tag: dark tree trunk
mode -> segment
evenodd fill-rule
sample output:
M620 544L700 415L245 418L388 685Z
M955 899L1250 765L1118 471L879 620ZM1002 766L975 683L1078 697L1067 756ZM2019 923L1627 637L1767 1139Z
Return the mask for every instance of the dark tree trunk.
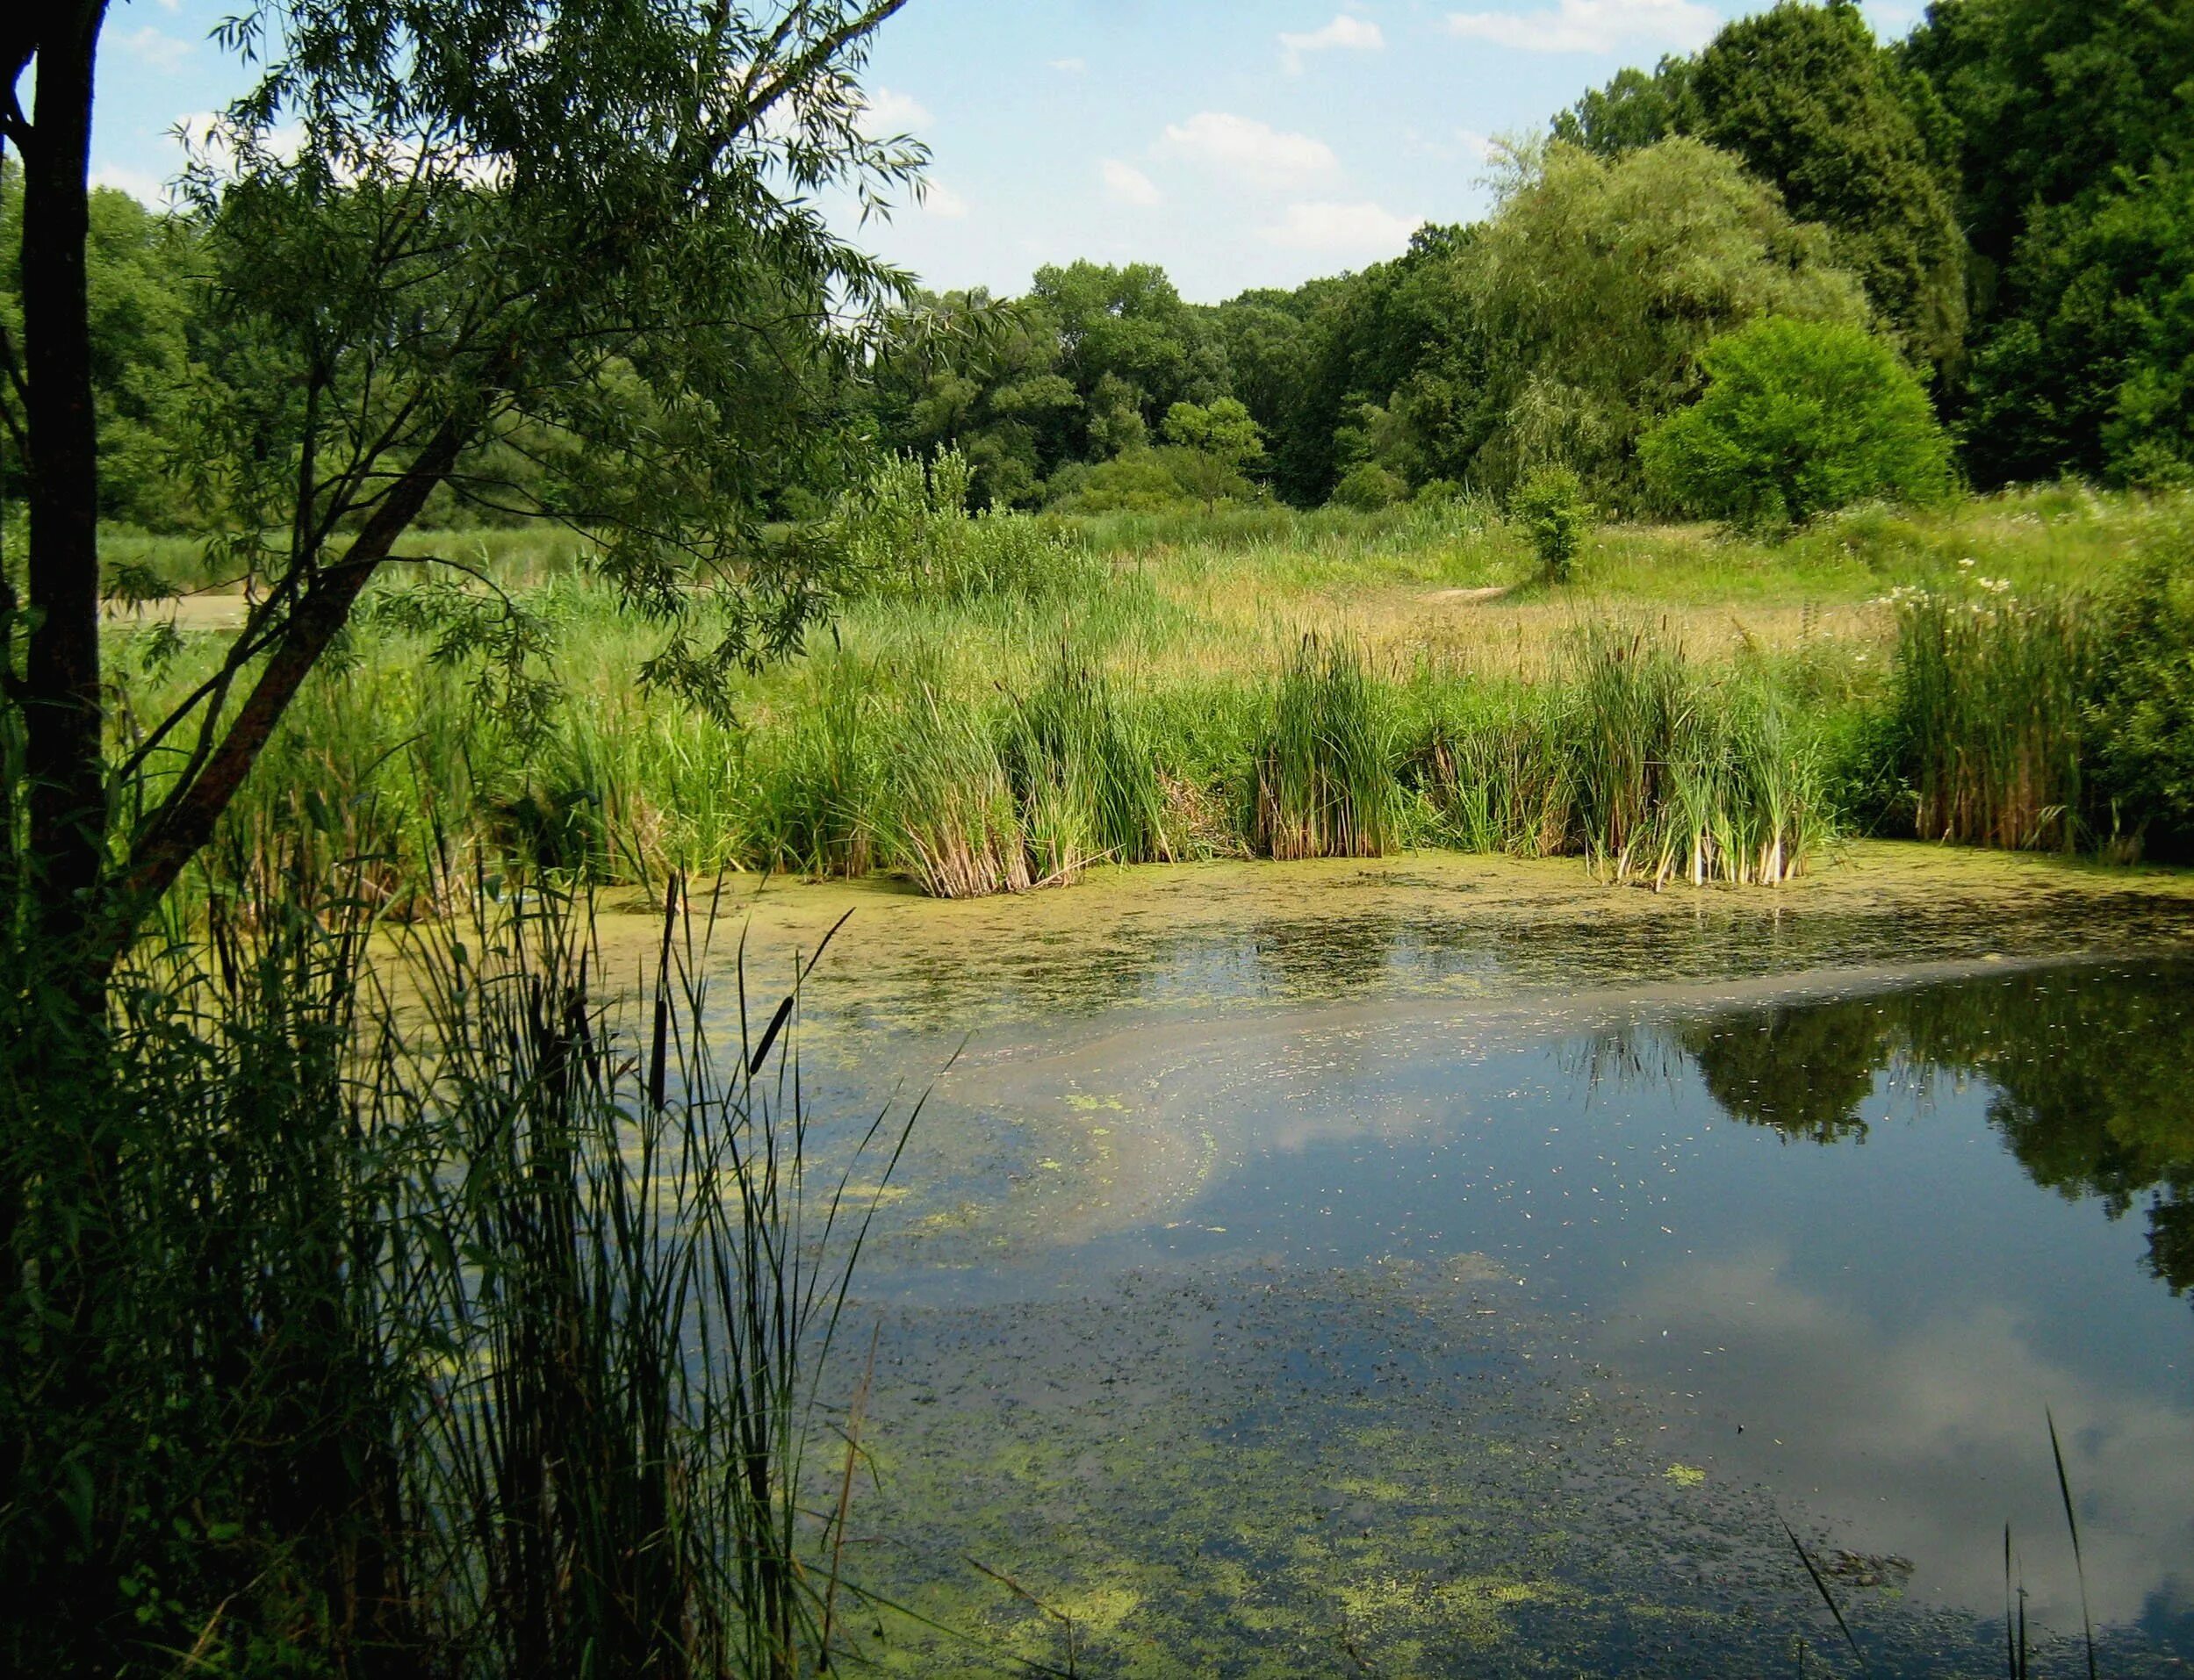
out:
M47 948L71 969L77 968L98 885L106 821L98 619L97 425L92 384L86 270L89 157L96 49L105 0L47 1L37 42L34 118L23 140L24 210L21 281L28 447L28 601L31 616L24 690L29 823L29 869Z
M448 477L475 427L455 415L442 423L404 474L388 492L341 560L320 571L301 596L248 696L198 774L175 792L132 847L126 873L114 887L114 901L104 917L104 937L91 949L102 983L140 921L206 844L305 680L344 626L366 585L425 505L433 490Z

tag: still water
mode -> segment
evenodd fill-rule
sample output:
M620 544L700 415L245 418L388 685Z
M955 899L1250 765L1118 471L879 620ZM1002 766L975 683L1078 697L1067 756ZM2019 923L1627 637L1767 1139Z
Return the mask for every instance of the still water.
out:
M2194 966L2154 923L2047 929L1912 941L1911 961L1884 963L1896 930L1706 930L1704 946L1611 965L1575 931L1387 924L1370 918L1187 939L1032 1019L984 1021L931 1098L860 1274L858 1319L881 1325L863 1497L865 1579L974 1642L880 1618L873 1655L904 1672L1011 1671L1011 1657L1096 1674L1748 1674L1859 1671L1824 1590L1876 1674L2002 1674L2006 1595L2022 1592L2039 1672L2083 1672L2081 1592L2050 1441L2054 1417L2105 1673L2184 1674L2194 1658ZM834 1098L862 1098L945 1059L943 1034L908 1029L862 1059L845 1034Z

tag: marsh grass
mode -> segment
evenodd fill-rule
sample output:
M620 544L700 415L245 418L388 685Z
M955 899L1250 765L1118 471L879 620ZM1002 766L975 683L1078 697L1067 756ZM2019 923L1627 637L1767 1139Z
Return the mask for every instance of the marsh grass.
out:
M1058 807L1062 821L1086 835L1094 856L1125 863L1170 862L1181 854L1168 833L1169 814L1155 743L1141 715L1121 702L1109 677L1066 642L1026 698L1013 702L1006 726L1006 753L1020 797L1032 809L1040 804Z
M430 859L439 846L471 852L486 873L654 886L673 871L786 870L821 876L904 869L927 891L989 892L1074 879L1095 862L1437 845L1592 858L1608 875L1666 883L1780 879L1838 827L2055 847L2113 830L2100 799L2071 697L2080 676L2076 608L2050 607L2049 577L2118 577L2136 550L2189 524L2186 498L2118 499L2061 485L1924 513L1857 508L1771 546L1696 528L1605 527L1591 535L1571 588L1534 583L1529 545L1485 505L1457 499L1361 514L1265 508L988 526L939 503L935 468L904 463L875 529L919 527L921 556L900 564L882 549L802 659L733 678L722 715L694 713L640 686L651 634L582 575L572 538L471 535L553 639L536 673L557 693L530 729L476 664L447 657L420 613L372 613L339 664L311 684L227 824L255 851L289 829L313 836L327 860L372 858L385 905L419 915L448 913ZM125 745L212 665L225 636L188 626L168 663L132 671L116 730ZM2043 580L1958 621L1881 604L1888 585L1965 599L1971 556L1992 577ZM1360 664L1363 678L1300 670L1306 635ZM2140 805L2147 782L2125 777L2124 832L2170 826ZM164 645L157 635L117 628L121 664ZM1008 549L1038 540L1065 569L1011 562ZM158 757L123 803L158 792Z
M40 1613L0 1628L0 1665L21 1673L218 1671L478 1676L694 1675L787 1677L831 1665L860 1591L839 1570L852 1470L821 1385L874 1202L848 1193L850 1174L888 1179L908 1125L873 1116L830 1128L833 1174L811 1171L819 1123L800 1098L798 986L762 1018L705 980L708 923L668 896L659 951L632 1010L617 1004L582 901L533 893L521 908L479 887L450 895L475 908L386 945L370 896L342 891L340 879L238 916L216 892L204 942L144 949L124 969L108 1032L75 1037L32 985L11 985L0 1077L0 1199L11 1265L2 1281L0 1568Z
M1898 720L1913 760L1917 830L1921 837L2024 850L2071 850L2080 839L2084 762L2083 707L2092 686L2094 649L2083 628L2083 603L2072 596L2018 597L1996 579L1962 588L1907 592L1900 601Z
M1042 842L1072 875L1087 852L1089 836L1068 826L1077 814L1058 801L1035 812L1023 808L984 711L941 693L932 682L917 677L902 714L882 803L888 856L934 897L961 898L1028 890L1040 878L1031 872L1029 818L1046 824Z
M1253 853L1279 859L1379 856L1396 846L1401 833L1400 793L1390 704L1356 645L1344 640L1325 641L1314 635L1305 637L1273 688L1269 715L1253 754L1243 835Z
M1541 691L1513 686L1465 686L1420 678L1414 698L1422 715L1417 743L1409 755L1409 779L1424 807L1426 839L1464 851L1507 853L1532 858L1560 855L1568 846L1575 814L1574 772L1549 698Z

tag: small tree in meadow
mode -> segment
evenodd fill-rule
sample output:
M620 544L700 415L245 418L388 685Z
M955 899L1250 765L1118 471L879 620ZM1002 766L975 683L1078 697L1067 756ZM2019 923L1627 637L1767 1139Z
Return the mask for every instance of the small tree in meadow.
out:
M1548 579L1557 584L1569 582L1593 513L1578 474L1567 467L1546 466L1535 470L1519 489L1511 502L1512 513L1522 524Z
M1663 501L1680 511L1757 529L1797 523L1870 498L1924 503L1943 498L1952 485L1949 443L1917 379L1884 341L1854 327L1771 317L1713 341L1701 355L1707 389L1696 403L1665 418L1640 439L1639 452L1649 485Z

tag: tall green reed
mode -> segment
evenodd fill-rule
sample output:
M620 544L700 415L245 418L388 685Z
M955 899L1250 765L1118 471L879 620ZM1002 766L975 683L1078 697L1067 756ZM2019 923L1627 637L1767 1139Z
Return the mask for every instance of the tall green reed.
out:
M1277 858L1379 856L1393 847L1400 832L1400 791L1388 706L1360 650L1351 643L1310 635L1298 645L1273 691L1268 720L1253 757L1245 832L1251 851Z
M925 678L916 678L896 743L883 801L887 855L934 897L958 898L1027 890L1039 877L1032 873L1024 809L984 712L943 693ZM1048 838L1054 851L1068 861L1087 855L1088 837L1054 826ZM1054 813L1055 823L1064 823L1068 815L1062 808Z
M2000 582L1982 578L1961 589L1899 591L1898 715L1917 797L1915 821L1919 837L2019 849L2071 849L2079 840L2084 778L2083 706L2091 686L2095 653L2077 599L2062 596L2016 597Z
M1075 808L1072 822L1086 835L1096 856L1131 863L1170 861L1177 853L1167 833L1168 815L1154 747L1141 718L1121 703L1109 678L1066 643L1027 695L1013 705L1006 724L1008 757L1024 799L1032 806L1054 800Z
M213 894L205 943L142 949L125 965L106 1030L89 1032L12 970L0 1065L0 1569L47 1612L0 1628L0 1661L15 1672L239 1672L788 1676L830 1666L845 1504L821 1384L872 1207L846 1195L850 1163L811 1183L814 1122L799 1098L797 987L764 1023L711 992L704 941L673 895L637 1022L608 985L582 902L537 894L385 944L369 895L318 888L252 905ZM887 1176L904 1132L872 1118L831 1145L841 1164L881 1148Z

